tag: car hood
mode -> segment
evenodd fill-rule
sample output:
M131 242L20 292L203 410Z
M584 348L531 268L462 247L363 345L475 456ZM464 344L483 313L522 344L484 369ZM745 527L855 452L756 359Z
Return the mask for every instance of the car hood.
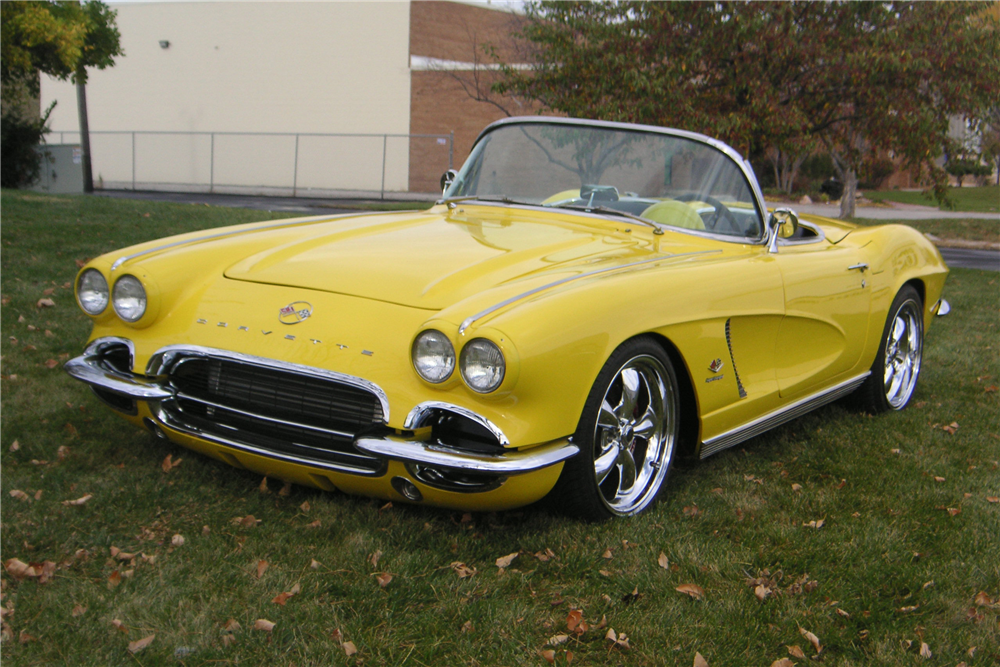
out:
M309 226L291 240L252 255L230 266L224 273L230 279L332 292L437 311L479 292L502 285L521 282L537 283L662 256L707 249L706 239L683 234L652 235L641 223L512 207L472 206L451 210L441 205L427 212L371 217L369 223L344 225L333 222Z

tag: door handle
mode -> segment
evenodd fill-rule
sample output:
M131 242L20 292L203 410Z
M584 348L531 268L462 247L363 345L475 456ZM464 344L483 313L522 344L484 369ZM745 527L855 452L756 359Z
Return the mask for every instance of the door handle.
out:
M860 270L863 274L870 266L866 263L858 263L848 267L848 270L856 270L854 269Z

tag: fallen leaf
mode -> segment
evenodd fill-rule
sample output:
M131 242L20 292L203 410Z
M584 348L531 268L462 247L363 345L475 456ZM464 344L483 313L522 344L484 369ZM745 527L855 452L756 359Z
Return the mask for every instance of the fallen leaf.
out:
M695 600L703 600L705 595L704 589L696 584L683 584L674 589L677 591L688 595Z
M611 549L606 549L602 554L602 558L609 560L613 558L613 555Z
M559 634L554 636L550 637L546 643L550 646L558 646L565 643L569 641L569 636L565 634Z
M15 489L10 491L9 495L13 498L17 499L21 501L30 501L29 495L21 490Z
M956 422L952 422L949 426L943 426L941 429L953 436L957 431L960 425Z
M801 484L796 483L791 485L791 487L793 491L797 492L801 491L803 487L802 486Z
M794 667L795 663L788 658L782 658L771 663L771 667Z
M383 552L381 550L377 550L369 556L368 561L371 565L373 569L376 567L381 557Z
M946 481L946 478L939 476L934 476L933 478L935 482L941 483Z
M322 523L321 520L316 520L306 525L306 528L313 529L317 529L322 527Z
M961 512L961 508L946 508L946 510L950 516L954 517L955 516L959 515Z
M840 608L836 609L837 614L841 616L846 618L850 618L850 614L846 611Z
M805 659L806 657L804 653L800 647L796 645L786 646L789 654L794 657L801 659Z
M331 638L335 641L342 642L343 638L342 632L339 628L335 628L331 633Z
M762 602L774 592L768 587L762 584L760 584L755 587L754 592L755 596Z
M310 565L310 569L315 570L319 569L321 565L321 563L315 559L311 559Z
M270 493L268 486L268 478L265 476L262 480L258 488L259 492L264 493Z
M269 566L268 562L264 560L259 560L257 564L256 571L256 575L259 580L267 570Z
M986 592L982 591L975 596L975 602L976 606L992 606L993 602L990 596Z
M151 555L147 555L144 553L140 553L140 557L143 562L151 565L155 564L156 558L155 554Z
M919 608L919 605L914 605L912 606L905 606L898 609L899 612L903 613L907 613L915 611Z
M174 534L171 539L172 546L177 547L183 546L185 543L185 539L182 535L178 534Z
M120 619L114 619L110 622L115 628L126 634L130 631L128 629Z
M248 515L244 517L233 517L232 523L244 528L252 528L261 523L261 520L257 520L253 515Z
M556 558L555 554L549 547L543 552L536 552L533 556L541 562L546 562L552 559Z
M36 501L41 500L43 494L43 490L39 488L34 495L34 498Z
M88 608L78 604L74 606L71 612L71 617L77 617L81 616L86 613Z
M122 578L121 573L117 570L116 570L111 573L108 579L108 583L109 587L114 588L121 584Z
M50 358L43 363L49 369L55 369L59 364L58 360Z
M304 501L300 506L299 505L300 509L303 513L307 513L310 511L311 507L308 501Z
M802 526L817 529L821 529L825 522L825 520L814 520L807 523L803 522Z
M22 630L19 636L19 643L23 644L35 641L37 641L37 637L31 635L25 631Z
M638 590L636 586L632 593L626 594L622 597L622 602L627 605L641 598L642 594Z
M583 620L583 610L571 608L567 617L567 628L571 631L575 631L582 622Z
M284 606L289 598L293 597L293 594L289 592L284 592L279 594L279 595L272 599L272 603Z
M164 473L168 473L174 468L180 465L182 459L178 458L175 462L172 458L172 455L168 454L163 461L161 465L162 469Z
M223 629L228 632L234 632L240 630L241 626L239 622L231 618L223 625Z
M62 461L66 459L70 451L68 447L62 444L57 450L57 460Z
M121 550L114 546L110 546L110 554L112 558L122 561L126 561L131 560L136 557L134 553L125 552Z
M503 569L509 567L513 560L517 558L520 552L516 552L500 558L497 558L495 562L497 567Z
M153 634L128 644L128 651L133 654L140 652L151 644L155 638L155 634Z
M287 497L291 495L291 491L292 485L290 482L285 482L281 490L279 490L278 495L282 497Z
M474 628L473 624L471 620L468 620L462 625L461 630L462 633L469 633L473 632Z
M459 578L467 578L473 576L477 573L476 569L468 566L464 563L460 562L452 562L450 566L456 573Z
M347 641L342 644L342 648L343 648L347 656L352 656L356 654L358 650L353 642Z
M709 667L709 662L699 653L701 652L696 652L693 662L693 667Z
M257 619L254 625L254 629L267 632L271 632L276 624L266 619Z
M555 651L550 649L545 650L539 650L539 655L544 659L550 664L555 664Z
M20 445L18 440L15 440L11 445L9 449L10 452L15 452L19 450L20 449Z
M925 659L929 659L933 657L932 653L928 644L922 641L919 653L920 656Z
M62 504L66 506L79 506L84 504L88 502L93 497L92 494L86 494L80 498L73 500L62 501Z
M391 501L384 504L384 505L379 508L379 512L386 511L390 509L392 509L393 505Z
M800 627L799 630L800 634L808 641L811 643L817 655L821 653L822 647L819 640L817 636L811 632Z
M50 298L43 298L38 300L36 304L37 308L46 308L55 307L55 302Z
M381 573L376 577L379 584L381 588L385 588L393 579L392 575L388 573Z
M657 561L659 566L664 569L669 569L669 561L667 557L664 552L661 552L658 557Z

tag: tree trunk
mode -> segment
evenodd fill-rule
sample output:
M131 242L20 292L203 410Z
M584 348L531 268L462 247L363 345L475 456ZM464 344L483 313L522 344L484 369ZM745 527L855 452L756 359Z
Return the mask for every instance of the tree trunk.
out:
M841 200L839 218L846 219L855 217L856 209L856 196L858 180L856 172L853 168L846 168L842 179L844 186L843 194Z
M81 70L77 76L77 95L79 118L82 159L84 192L93 193L93 181L89 129L89 123L86 100L85 73Z

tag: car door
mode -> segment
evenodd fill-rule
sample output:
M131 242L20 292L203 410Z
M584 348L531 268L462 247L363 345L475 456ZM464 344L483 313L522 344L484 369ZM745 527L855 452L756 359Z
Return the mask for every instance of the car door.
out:
M807 226L810 235L803 239L780 243L776 257L784 282L785 312L778 330L775 353L778 388L782 399L794 399L840 380L847 379L859 361L868 333L871 292L868 279L868 268L854 244L841 240L837 245L829 242L818 228Z

